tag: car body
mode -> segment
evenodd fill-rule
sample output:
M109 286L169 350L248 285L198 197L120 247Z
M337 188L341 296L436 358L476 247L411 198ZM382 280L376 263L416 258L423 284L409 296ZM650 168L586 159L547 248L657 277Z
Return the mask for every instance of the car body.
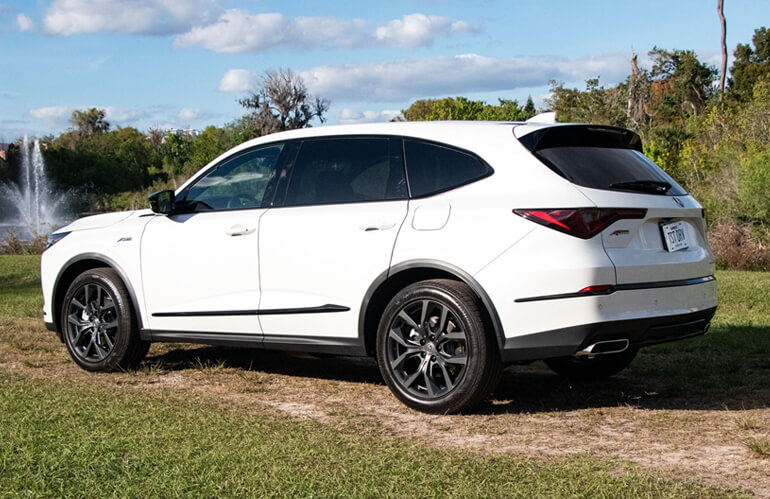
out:
M705 333L716 308L715 260L708 246L703 207L641 153L639 136L619 128L569 124L475 122L409 122L322 127L282 132L249 141L215 159L173 193L167 190L151 197L154 209L101 215L80 219L56 232L41 261L45 322L65 339L75 360L88 369L103 370L122 365L120 359L104 362L115 335L99 340L109 322L113 333L131 336L140 357L151 341L177 341L377 357L385 379L402 401L423 411L452 412L468 408L485 397L495 380L503 363L549 359L551 367L566 375L607 376L626 366L639 347ZM121 333L112 315L98 323L94 311L70 306L88 298L89 287L72 290L77 278L99 267L112 273L94 277L93 288L110 296L110 306L122 300L133 332ZM80 359L71 342L93 338ZM438 341L430 331L444 328L442 335L459 339ZM108 284L125 285L125 300ZM472 357L484 357L477 373Z

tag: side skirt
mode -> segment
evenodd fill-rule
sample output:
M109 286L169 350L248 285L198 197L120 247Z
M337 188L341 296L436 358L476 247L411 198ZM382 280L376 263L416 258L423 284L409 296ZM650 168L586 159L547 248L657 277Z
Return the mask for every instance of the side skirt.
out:
M358 338L340 338L326 337L270 335L235 333L175 331L163 331L143 329L140 332L142 340L156 342L168 342L191 343L236 347L329 354L347 356L367 356L364 346Z

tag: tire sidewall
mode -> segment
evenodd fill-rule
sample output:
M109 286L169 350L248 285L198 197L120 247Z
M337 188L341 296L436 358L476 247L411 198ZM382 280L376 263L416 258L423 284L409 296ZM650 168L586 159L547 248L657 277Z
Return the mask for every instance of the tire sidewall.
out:
M61 315L64 342L70 355L79 366L89 371L113 371L119 369L121 363L127 356L131 344L132 336L136 334L132 316L132 311L125 287L115 273L107 269L94 269L83 273L74 280L68 289L63 301ZM96 362L85 361L76 353L70 337L67 319L70 302L78 291L86 284L98 284L106 290L115 304L118 315L118 324L113 347L105 358Z
M409 286L397 294L388 305L383 313L377 332L377 361L382 375L386 383L397 398L410 407L427 412L438 413L455 412L456 408L462 408L475 397L485 370L485 360L488 355L488 343L485 338L485 327L475 303L465 303L454 295L449 289L434 282L428 281ZM390 368L387 352L387 343L390 327L397 314L405 307L413 303L425 299L429 299L440 303L448 307L466 333L466 352L467 360L464 373L458 384L448 393L439 398L429 399L416 396L401 385Z

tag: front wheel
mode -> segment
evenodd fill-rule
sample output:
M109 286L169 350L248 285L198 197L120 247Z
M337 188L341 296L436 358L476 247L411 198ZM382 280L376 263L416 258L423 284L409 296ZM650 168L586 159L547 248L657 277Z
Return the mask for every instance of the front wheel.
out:
M481 312L481 304L469 287L463 283L449 280L431 280L416 283L405 288L394 297L385 310L379 325L377 336L377 359L382 376L395 396L411 408L432 413L454 413L471 408L485 399L497 385L502 371L502 365L496 343Z
M110 268L97 268L83 272L71 284L65 296L62 308L62 328L65 344L73 360L84 369L91 371L112 371L135 367L144 357L151 343L141 340L133 313L128 290L116 272Z

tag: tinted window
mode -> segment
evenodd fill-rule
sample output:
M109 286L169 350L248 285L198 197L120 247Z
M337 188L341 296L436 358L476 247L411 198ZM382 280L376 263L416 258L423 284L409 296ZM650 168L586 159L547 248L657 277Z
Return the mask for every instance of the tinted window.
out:
M346 203L389 200L406 198L406 184L399 140L387 138L331 138L311 140L303 142L294 164L288 186L285 205L295 205Z
M491 168L476 156L468 153L434 144L410 140L404 142L410 191L412 197L420 197L444 191L466 184L484 177L492 173Z
M519 141L553 171L575 184L596 189L608 189L657 194L682 195L687 193L659 167L642 153L642 145L640 137L632 131L614 127L590 125L566 125L540 129L523 136Z
M636 192L683 195L687 192L659 167L642 153L636 150L598 147L556 147L538 151L536 155L547 165L558 174L576 184L591 188L635 191ZM668 184L672 186L666 191L665 189L655 192L655 184ZM652 188L645 188L645 182L651 182Z
M267 201L266 192L270 181L275 178L276 166L284 145L280 144L246 152L225 160L193 184L188 190L181 205L192 211L198 211L253 208L263 206L263 202Z

